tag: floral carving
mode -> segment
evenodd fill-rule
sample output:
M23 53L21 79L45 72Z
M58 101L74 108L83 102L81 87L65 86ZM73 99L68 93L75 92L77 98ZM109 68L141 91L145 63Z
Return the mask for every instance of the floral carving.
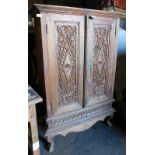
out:
M109 43L109 32L106 28L102 27L95 27L93 28L94 34L94 41L93 58L93 95L96 96L100 96L105 94L106 92L106 79L107 65L108 61Z
M64 105L75 102L77 99L77 91L76 68L76 57L77 59L76 52L76 42L77 42L76 38L77 34L76 33L77 30L75 25L57 25L57 43L56 48L57 52L58 68L58 72L59 86L58 90L59 96L59 105Z
M49 121L50 125L52 125L52 127L58 126L59 125L63 125L64 123L68 123L72 121L81 120L86 118L90 118L97 114L102 113L106 114L107 112L107 114L111 112L112 109L109 107L111 107L111 103L107 104L104 104L96 107L90 108L84 111L77 112L73 114L71 114L67 116L63 116L60 118L51 118L53 119Z

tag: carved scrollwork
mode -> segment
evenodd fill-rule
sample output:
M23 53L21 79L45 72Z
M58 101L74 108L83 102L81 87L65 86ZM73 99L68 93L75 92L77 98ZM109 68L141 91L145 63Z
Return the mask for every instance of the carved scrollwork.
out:
M53 118L52 120L48 121L52 127L59 126L59 125L63 125L65 123L69 123L71 121L81 120L87 118L92 117L97 114L101 113L99 112L105 113L103 112L108 113L109 113L110 108L111 106L111 102L110 104L106 104L95 107L90 108L86 110L79 112L77 112L73 114L67 116L63 116L60 118L55 118L55 119Z
M95 27L93 28L94 34L94 40L93 59L93 96L100 96L106 94L106 79L107 69L109 50L109 45L110 39L109 30L103 27Z
M58 90L59 96L59 105L64 105L76 102L77 98L77 82L76 75L77 77L76 66L77 53L76 49L77 39L76 40L77 32L77 27L74 25L57 25L57 42L56 46L58 63L58 80L59 86Z
M69 53L68 55L67 53L65 61L63 68L64 66L64 69L65 75L68 81L69 81L69 79L71 75L72 65L69 57Z

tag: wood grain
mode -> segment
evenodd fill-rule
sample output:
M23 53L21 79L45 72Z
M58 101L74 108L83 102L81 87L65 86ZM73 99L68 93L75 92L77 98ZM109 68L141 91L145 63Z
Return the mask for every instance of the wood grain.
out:
M115 71L113 67L113 62L115 62L115 35L116 19L107 18L101 17L96 17L94 18L89 16L87 19L87 43L85 60L86 62L86 68L85 73L86 71L85 88L85 104L95 104L99 102L103 101L112 96L111 90L113 85L112 80L114 80L114 76L113 72Z
M40 12L55 13L69 14L74 15L84 15L89 16L93 15L98 16L102 16L114 18L125 18L125 14L121 12L110 12L101 10L87 9L82 8L68 7L63 6L51 5L35 4L35 5L39 10Z
M34 146L35 143L39 143L38 133L37 120L36 115L36 111L35 104L30 104L28 108L29 110L28 122L30 122L31 137L32 139L32 146ZM39 155L40 154L39 147L37 148L39 149L33 150L33 154L34 155ZM33 147L31 148L33 149Z
M56 6L42 5L35 5L40 10L41 18L41 26L37 25L42 29L40 35L41 39L37 39L39 44L38 47L38 52L42 52L43 60L41 62L43 66L44 78L42 78L45 88L45 93L47 112L47 119L48 129L46 133L47 140L52 143L50 150L53 151L54 142L53 137L58 134L65 135L70 132L85 130L95 123L100 120L104 120L104 118L113 114L115 110L112 108L114 84L117 53L117 40L119 24L119 14L112 13L96 10Z

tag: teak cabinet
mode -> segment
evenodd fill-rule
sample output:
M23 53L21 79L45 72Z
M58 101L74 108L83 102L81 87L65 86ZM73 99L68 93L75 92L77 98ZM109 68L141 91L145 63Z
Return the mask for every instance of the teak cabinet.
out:
M40 18L36 18L35 26L36 28L36 40L38 59L38 66L43 74L39 74L41 86L44 91L47 110L47 117L48 129L46 133L47 140L51 143L50 151L53 151L54 142L53 137L58 134L66 135L67 133L81 131L87 129L99 120L104 120L107 116L111 116L115 110L112 108L114 83L117 51L117 36L119 24L119 19L117 15L113 13L104 12L98 10L82 9L58 6L42 5L37 4L36 6L40 13Z

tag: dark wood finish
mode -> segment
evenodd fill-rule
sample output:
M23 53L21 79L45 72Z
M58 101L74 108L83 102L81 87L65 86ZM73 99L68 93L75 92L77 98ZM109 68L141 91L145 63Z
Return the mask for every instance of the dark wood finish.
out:
M41 39L38 39L37 47L42 47L37 50L43 54L43 61L41 65L43 66L44 76L45 93L44 97L46 101L48 129L46 133L47 140L51 143L50 151L53 151L54 145L53 137L58 134L66 135L68 132L81 131L87 129L99 120L103 120L108 116L112 115L116 111L112 108L114 83L115 74L117 42L117 35L119 23L119 14L110 13L103 11L65 7L44 5L36 5L40 12L41 28L41 33L39 32Z
M124 13L120 12L114 13L116 12L111 12L100 10L86 9L82 8L68 7L63 6L49 5L35 4L35 6L39 9L40 13L46 12L47 13L57 13L55 14L59 13L64 14L79 15L90 16L92 15L97 16L102 16L114 18L120 18L122 15L124 18Z
M45 5L46 4L53 5L61 5L62 6L63 5L68 6L72 6L79 7L83 6L84 1L82 0L73 0L75 1L67 0L44 0Z
M114 0L114 7L121 8L122 9L126 9L126 0Z

